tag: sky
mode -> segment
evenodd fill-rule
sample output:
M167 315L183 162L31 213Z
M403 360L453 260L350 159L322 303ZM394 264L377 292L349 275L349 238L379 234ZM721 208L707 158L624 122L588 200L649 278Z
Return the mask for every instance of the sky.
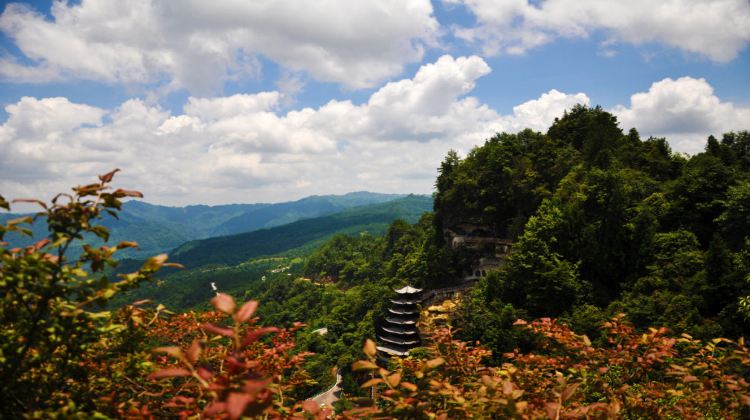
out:
M143 191L147 202L170 205L243 203L288 201L315 194L339 194L354 191L431 194L438 165L451 148L463 155L495 134L530 128L544 132L559 115L576 104L599 105L616 115L623 131L635 127L643 137L666 137L675 152L694 154L703 150L707 135L750 129L750 0L627 0L396 0L390 1L306 0L84 0L5 2L0 7L0 193L7 198L49 198L76 185L94 181L96 175L120 167L115 186Z

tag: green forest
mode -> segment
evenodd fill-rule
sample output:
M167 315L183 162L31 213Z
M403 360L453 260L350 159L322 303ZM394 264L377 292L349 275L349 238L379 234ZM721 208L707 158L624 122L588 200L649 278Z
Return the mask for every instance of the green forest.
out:
M739 131L708 138L703 152L690 156L672 152L666 138L642 138L634 127L625 132L613 115L600 108L577 105L555 120L546 133L529 130L495 135L463 156L450 150L439 165L433 198L414 196L252 232L186 242L167 255L117 263L116 252L135 246L132 242L86 247L69 259L65 254L88 234L107 240L108 230L95 224L105 212L116 214L125 197L137 197L137 192L107 189L115 173L101 175L99 183L78 187L70 203L45 203L37 223L47 222L48 238L36 238L24 249L0 245L2 340L0 358L3 415L52 416L239 418L246 417L349 418L562 418L742 417L750 415L750 357L743 338L750 333L750 131ZM446 326L424 325L431 338L405 358L378 363L371 340L396 288L406 285L432 289L461 285L482 256L474 250L450 245L450 232L467 223L514 244L503 266L484 275L461 297ZM306 400L334 383L337 370L342 374L344 394L332 413ZM4 221L0 235L30 233L31 216ZM221 285L218 296L207 286L211 281Z

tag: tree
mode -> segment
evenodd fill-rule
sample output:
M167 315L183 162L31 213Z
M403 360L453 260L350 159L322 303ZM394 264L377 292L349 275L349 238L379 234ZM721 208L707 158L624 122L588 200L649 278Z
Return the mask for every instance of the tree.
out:
M614 152L624 134L619 127L615 116L605 111L599 106L592 108L579 104L564 113L563 118L555 119L547 134L552 138L560 140L571 145L581 152L585 163L589 166L608 167L614 157Z
M115 216L121 205L121 198L143 196L138 192L119 189L110 192L109 184L118 170L99 176L99 182L74 188L72 194L58 194L49 204L38 200L15 200L38 204L43 210L34 215L12 220L0 227L0 316L3 326L0 343L0 406L3 414L13 417L14 413L36 410L57 410L71 403L79 409L91 409L93 386L88 383L87 364L102 347L111 346L122 326L117 324L110 312L102 309L104 304L119 292L134 287L147 280L162 267L170 265L165 254L150 258L138 271L110 279L105 270L116 265L113 255L119 250L136 246L134 242L122 242L116 245L93 248L85 244L79 258L68 260L68 252L86 235L93 235L104 240L108 239L108 230L97 224L104 212ZM7 249L2 241L7 232L31 233L27 226L39 220L45 220L49 231L48 237L24 248ZM0 197L0 207L10 210L9 203Z
M562 222L562 211L549 201L545 201L536 215L530 218L523 233L514 247L514 251L509 257L505 269L497 273L497 291L487 289L491 299L493 293L502 302L510 303L519 308L525 309L533 316L556 316L569 309L586 293L586 285L578 278L578 265L565 260L555 249L558 231Z

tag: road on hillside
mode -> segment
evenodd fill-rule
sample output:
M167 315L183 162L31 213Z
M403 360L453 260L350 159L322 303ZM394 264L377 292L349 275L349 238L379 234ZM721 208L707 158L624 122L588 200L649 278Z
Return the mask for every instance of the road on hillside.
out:
M334 403L339 399L338 394L341 390L340 384L341 386L342 377L339 370L337 370L336 377L336 381L333 386L326 391L312 398L319 406L325 405L332 408Z

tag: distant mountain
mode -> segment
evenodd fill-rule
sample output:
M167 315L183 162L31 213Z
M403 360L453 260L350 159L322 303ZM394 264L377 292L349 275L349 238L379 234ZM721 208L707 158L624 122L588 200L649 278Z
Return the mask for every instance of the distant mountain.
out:
M269 205L249 210L224 222L212 230L208 236L228 235L252 231L257 229L274 227L294 222L301 219L335 213L353 207L387 202L405 196L397 194L384 194L365 192L355 192L342 195L311 196L297 201Z
M172 249L188 241L216 236L236 234L290 223L301 219L325 215L358 206L388 202L405 195L362 192L354 192L349 194L339 195L311 196L293 202L273 203L220 205L216 206L198 205L182 207L171 207L151 204L135 200L124 203L118 220L108 216L101 222L111 230L110 244L124 240L132 240L139 243L140 248L123 251L120 257L142 258ZM33 240L15 235L8 235L5 239L14 246L22 246L30 244ZM34 237L38 239L47 235L45 224L40 222L33 225ZM0 223L19 216L19 214L0 214ZM101 241L92 238L90 242L95 245L101 245Z
M181 263L188 268L198 267L215 264L222 265L234 265L261 256L272 256L319 241L341 232L369 231L373 233L381 233L393 220L403 219L412 223L417 221L423 213L432 210L432 197L410 195L409 196L383 203L356 207L326 216L300 220L292 223L267 229L263 229L241 234L217 237L187 242L170 253L170 260Z
M210 285L213 281L224 292L244 290L252 283L268 275L268 281L291 273L301 274L301 258L336 234L359 234L365 231L377 235L384 233L391 222L397 219L403 219L411 223L416 222L423 213L432 210L433 202L431 197L411 195L387 202L356 207L325 216L301 220L288 224L241 234L225 236L187 242L170 253L170 261L183 263L185 270L162 269L159 281L145 284L118 297L112 305L116 306L142 299L150 299L167 305L170 309L185 310L205 303L214 295ZM142 265L143 260L125 259L120 262L116 272L132 272ZM292 271L284 271L283 267L290 267Z

